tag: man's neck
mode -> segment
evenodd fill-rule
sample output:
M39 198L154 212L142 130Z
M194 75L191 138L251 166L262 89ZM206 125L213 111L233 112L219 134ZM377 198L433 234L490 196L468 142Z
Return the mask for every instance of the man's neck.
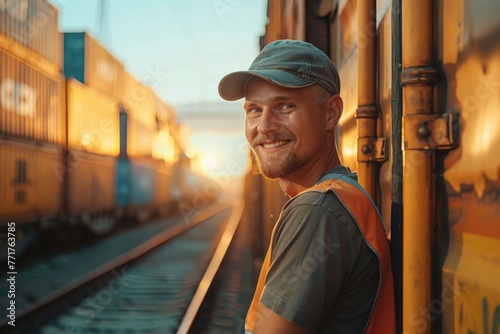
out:
M290 174L283 178L278 179L281 188L290 198L294 197L305 190L315 185L318 180L331 169L337 166L340 166L341 164L340 160L337 154L334 154L328 162L323 168L311 168L306 171L298 171Z

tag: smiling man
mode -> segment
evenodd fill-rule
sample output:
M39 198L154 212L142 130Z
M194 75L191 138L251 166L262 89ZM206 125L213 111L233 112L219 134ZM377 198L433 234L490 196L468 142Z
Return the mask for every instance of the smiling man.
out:
M395 317L393 283L391 268L389 245L378 210L357 181L357 175L342 165L335 145L335 127L342 115L343 103L340 95L340 80L337 70L327 55L309 43L292 40L279 40L266 46L246 71L234 72L224 77L219 84L219 92L222 98L230 101L244 98L245 124L246 137L255 155L260 172L264 177L278 180L282 189L291 199L284 207L272 233L271 242L260 275L253 300L247 315L245 330L249 333L395 333Z

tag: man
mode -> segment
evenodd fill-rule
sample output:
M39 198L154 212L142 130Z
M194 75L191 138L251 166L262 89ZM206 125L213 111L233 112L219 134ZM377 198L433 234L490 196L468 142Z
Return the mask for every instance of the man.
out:
M225 100L236 100L244 97L245 133L263 177L279 180L282 189L291 199L284 207L272 234L270 246L263 265L254 297L246 318L246 331L251 333L395 333L394 297L389 245L378 211L369 197L356 181L356 176L341 164L336 148L334 129L342 114L343 104L340 94L340 80L336 68L326 54L309 43L291 40L281 40L268 44L252 63L248 71L234 72L224 77L219 84L219 93Z

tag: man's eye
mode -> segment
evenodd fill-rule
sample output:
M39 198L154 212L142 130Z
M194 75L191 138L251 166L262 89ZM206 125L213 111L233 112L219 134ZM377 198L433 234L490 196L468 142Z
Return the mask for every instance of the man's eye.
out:
M246 110L246 114L255 114L260 112L261 110L259 108L255 107L251 108L250 108Z
M291 109L295 107L295 105L291 103L285 103L283 104L282 104L280 109L283 110L287 110Z

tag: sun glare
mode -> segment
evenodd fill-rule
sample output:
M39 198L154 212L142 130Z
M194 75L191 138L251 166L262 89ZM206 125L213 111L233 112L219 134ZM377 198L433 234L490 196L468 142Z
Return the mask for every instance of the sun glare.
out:
M217 164L216 160L213 156L209 155L207 156L205 156L202 161L202 166L204 170L208 172L214 168L215 168L216 164Z

